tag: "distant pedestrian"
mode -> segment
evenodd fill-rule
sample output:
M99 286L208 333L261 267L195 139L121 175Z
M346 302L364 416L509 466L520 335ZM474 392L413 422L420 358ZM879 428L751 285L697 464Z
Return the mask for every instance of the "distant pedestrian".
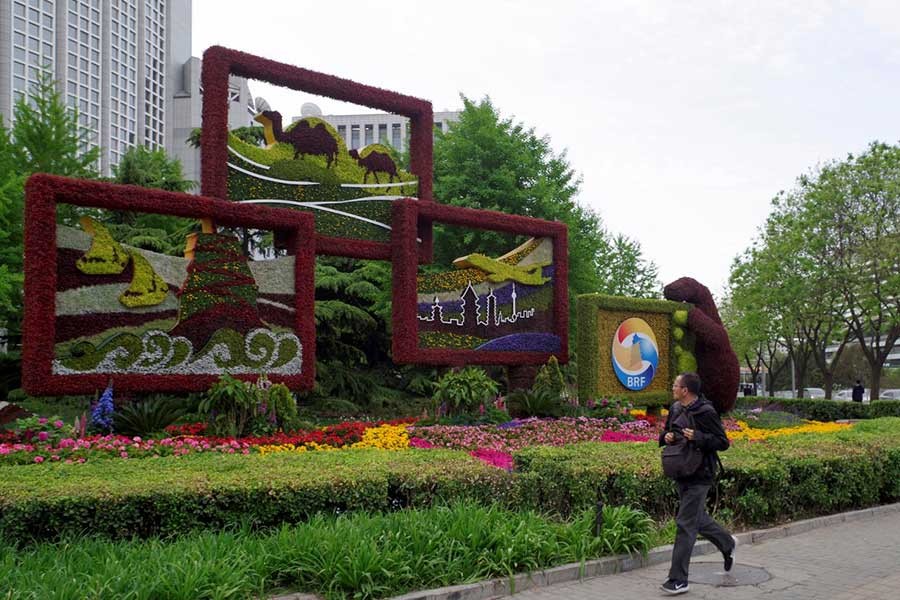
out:
M856 380L856 385L852 389L852 400L855 402L863 402L865 390L860 380Z
M698 534L711 541L723 555L725 571L730 571L733 565L737 539L710 517L706 510L706 497L715 477L718 461L717 452L726 450L730 445L720 418L712 404L701 395L701 381L696 373L683 373L677 377L672 387L672 394L675 401L671 406L664 429L659 438L659 446L675 446L682 444L698 449L702 452L702 459L695 472L674 478L679 496L679 506L675 521L677 529L668 579L661 586L663 591L672 595L681 594L689 591L688 574L691 555Z

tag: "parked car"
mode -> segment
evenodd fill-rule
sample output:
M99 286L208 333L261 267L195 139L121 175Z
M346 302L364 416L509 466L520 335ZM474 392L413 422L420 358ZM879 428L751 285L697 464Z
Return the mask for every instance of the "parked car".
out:
M805 387L803 397L807 399L820 399L825 397L825 392L823 388ZM775 397L780 398L793 398L797 397L794 391L790 390L775 391Z
M888 389L886 390L881 390L879 397L879 399L884 400L900 400L900 389Z
M837 400L841 400L852 401L852 388L846 388L848 389L839 390L833 394L833 398ZM870 401L870 390L865 388L863 397L863 401Z

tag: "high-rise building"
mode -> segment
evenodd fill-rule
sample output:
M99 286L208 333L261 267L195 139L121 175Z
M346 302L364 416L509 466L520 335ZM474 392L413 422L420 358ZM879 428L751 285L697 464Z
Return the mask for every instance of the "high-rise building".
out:
M182 159L186 178L199 179L199 166L195 166L198 153L184 144L192 128L200 126L199 59L191 58L191 0L0 0L0 112L8 126L12 119L14 104L37 79L42 68L49 68L67 105L78 108L80 123L90 131L90 143L101 148L100 172L107 175L130 147L140 144L152 148L165 148L169 154ZM244 102L243 108L232 112L239 116L232 126L248 125L246 83L236 79L234 84Z

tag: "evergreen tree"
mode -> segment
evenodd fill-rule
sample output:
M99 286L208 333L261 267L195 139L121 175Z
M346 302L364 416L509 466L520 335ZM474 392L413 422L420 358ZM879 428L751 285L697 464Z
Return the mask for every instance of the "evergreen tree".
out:
M115 183L127 184L176 192L188 192L194 187L195 182L183 178L182 165L178 159L170 159L164 149L150 149L143 146L133 146L123 155L118 165L113 168Z
M24 182L29 174L40 172L75 177L95 177L99 150L89 145L90 132L80 125L77 110L65 106L49 73L42 72L37 83L14 105L14 124L10 130L0 120L0 326L5 326L11 331L18 331L22 311ZM75 211L62 205L58 211L63 221L76 222Z
M14 114L12 157L20 173L34 173L39 172L81 178L93 178L98 175L97 166L100 150L90 144L91 132L80 124L78 110L65 105L49 72L42 70L38 80L25 96L15 103Z

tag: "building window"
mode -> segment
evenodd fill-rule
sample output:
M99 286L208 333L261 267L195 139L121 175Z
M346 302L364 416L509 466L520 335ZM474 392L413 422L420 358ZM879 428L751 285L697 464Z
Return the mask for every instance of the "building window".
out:
M374 126L371 124L367 124L365 127L365 145L369 145L374 143Z
M391 144L394 148L398 150L402 150L401 143L401 124L395 122L392 126Z
M351 130L350 149L359 149L360 143L360 125L351 125Z
M387 124L378 124L378 142L384 144L389 143L387 137L388 139L387 132Z
M344 125L338 125L337 127L337 131L340 138L345 141L345 145L346 143L346 126Z

